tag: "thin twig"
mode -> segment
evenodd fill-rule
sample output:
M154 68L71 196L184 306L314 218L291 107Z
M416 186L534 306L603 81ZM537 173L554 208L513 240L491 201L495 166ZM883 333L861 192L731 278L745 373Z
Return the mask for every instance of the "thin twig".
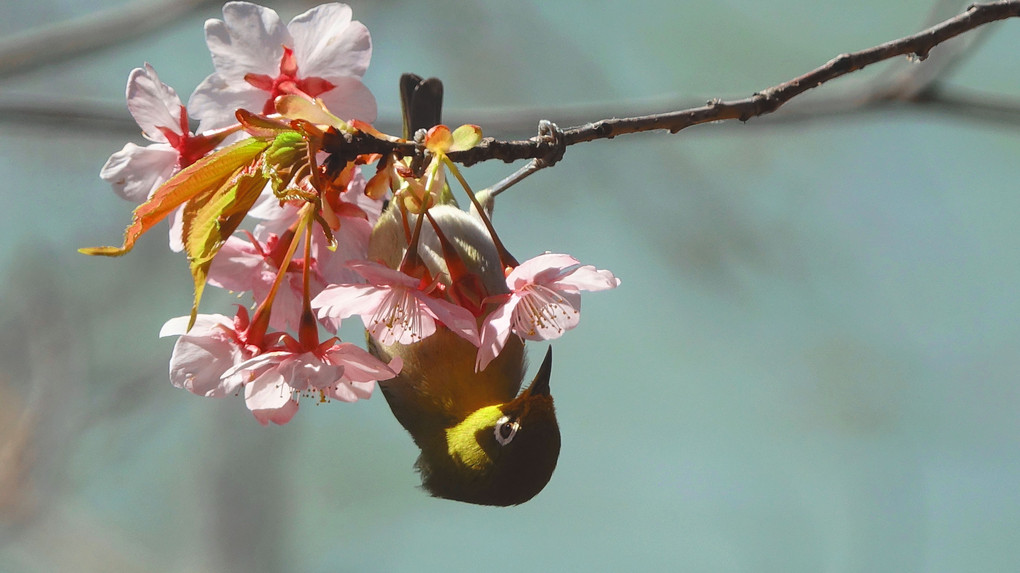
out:
M618 119L607 119L564 130L564 141L566 146L602 139L611 139L620 135L659 130L675 133L690 126L717 121L735 119L745 122L749 119L771 113L801 94L834 79L882 61L906 55L923 60L933 48L952 38L991 22L1020 16L1020 0L1008 0L994 3L972 5L965 12L918 33L858 52L840 55L821 66L803 75L740 100L730 101L714 100L703 106L680 111ZM511 161L544 157L553 150L541 137L522 141L502 141L486 138L479 146L467 151L449 154L451 159L466 165L492 159Z

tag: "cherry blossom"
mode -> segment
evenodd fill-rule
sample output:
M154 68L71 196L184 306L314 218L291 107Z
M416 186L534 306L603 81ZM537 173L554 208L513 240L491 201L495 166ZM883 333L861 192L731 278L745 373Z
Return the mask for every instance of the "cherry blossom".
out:
M302 273L306 264L311 275L308 284L309 298L319 294L328 284L365 282L362 277L346 265L347 261L363 259L366 255L371 227L363 217L340 217L340 228L334 232L336 247L332 250L325 236L319 232L312 233L311 259L298 258L291 260L284 271L287 275L273 302L269 326L281 330L297 327L303 307L304 287ZM267 297L278 274L289 243L267 229L271 228L282 231L289 242L294 233L288 233L284 224L295 221L297 208L289 205L280 210L281 215L257 226L246 238L236 235L229 237L215 257L210 268L208 284L236 292L251 292L257 302Z
M332 3L318 6L296 17L285 26L274 10L246 2L229 2L223 6L223 20L209 19L205 26L206 41L211 53L215 71L202 82L192 95L188 105L203 129L213 129L233 124L235 111L242 108L257 113L273 113L275 97L290 94L319 99L333 115L345 119L355 118L368 122L375 121L376 101L361 79L368 66L372 50L369 32L363 24L352 20L352 10L344 4Z
M580 291L598 291L614 288L621 283L610 271L597 269L590 265L580 265L579 261L566 254L545 253L524 262L507 275L506 283L511 292L500 305L483 320L476 370L481 371L499 354L511 332L523 338L531 340L549 340L557 338L577 325L580 317Z
M187 332L188 316L177 317L166 322L160 332L160 337L179 335L174 347L170 362L169 375L173 385L201 396L218 398L233 394L245 382L242 375L223 376L238 364L254 355L257 350L244 344L244 332L248 325L247 312L241 307L234 319L218 314L199 314L191 330Z
M110 157L100 171L100 177L110 183L117 194L131 202L142 203L161 185L177 172L202 157L223 141L225 133L213 133L197 135L189 131L187 111L173 88L161 82L153 67L147 63L143 67L134 69L129 76L126 89L127 107L147 140L154 142L146 146L140 146L130 142ZM180 211L171 222L170 243L174 251L182 251Z
M246 406L261 425L289 423L303 399L352 402L370 397L377 381L392 379L403 367L402 359L447 361L447 355L425 356L419 347L397 350L388 365L360 347L334 337L320 343L322 327L337 332L342 319L358 314L374 343L411 346L445 327L478 348L475 369L481 372L502 350L512 334L527 340L553 340L579 324L580 292L606 290L621 284L611 272L580 263L570 255L546 253L519 264L500 241L490 219L492 198L484 192L476 197L448 155L474 147L483 139L479 126L433 126L423 139L430 161L419 171L398 156L352 155L329 142L358 130L387 141L399 141L375 130L376 101L362 82L373 50L369 33L345 4L333 3L311 8L285 25L274 10L246 2L227 2L221 20L207 20L204 32L215 69L192 94L187 108L149 64L131 71L126 88L127 106L149 144L129 143L108 159L100 174L120 196L141 204L125 233L124 246L81 249L87 254L114 255L129 251L135 240L176 209L171 219L171 248L181 251L186 227L190 268L196 285L192 315L166 321L159 336L177 336L169 366L170 382L205 398L243 395ZM253 295L254 314L239 306L235 316L196 313L205 284ZM460 210L453 198L447 171L462 184L472 201L471 211ZM367 183L360 169L377 161L376 176ZM189 131L189 109L201 126L197 133ZM253 138L217 151L228 139Z
M367 257L369 240L374 222L378 219L382 206L382 200L373 200L363 194L365 179L359 174L353 178L348 191L341 196L354 198L352 203L339 198L330 205L336 227L331 229L335 244L330 246L324 234L317 232L313 237L311 255L315 262L313 268L317 273L316 278L321 284L310 294L315 295L327 284L362 283L363 279L346 265L347 261L361 260ZM277 198L270 194L265 194L248 214L252 217L263 220L254 228L254 237L264 241L273 235L283 235L298 217L299 203L292 201L281 204Z
M436 331L436 321L442 322L453 332L478 346L478 334L475 319L471 312L450 302L435 297L420 289L420 280L372 261L356 261L347 264L367 280L370 284L346 284L329 286L311 301L312 309L318 309L318 317L334 328L338 326L340 320L356 314L361 317L368 332L382 344L409 344L420 341Z
M209 271L208 284L239 293L251 292L257 302L267 298L279 272L288 244L275 235L270 233L263 242L249 233L247 240L236 235L228 238L215 257ZM269 325L280 330L297 327L302 310L303 284L302 271L306 261L302 259L291 260L284 271L286 275L283 286L278 292L272 303L272 312ZM310 289L318 293L325 285L313 270L316 261L312 260L312 276L316 279L309 282Z
M262 353L236 365L224 375L233 376L237 373L247 373L251 380L245 384L245 403L262 426L271 422L282 425L288 422L298 410L298 401L301 394L317 396L319 400L334 399L347 402L370 398L376 381L395 377L400 367L399 359L388 365L353 344L340 342L335 337L313 349L307 349L291 338L283 337L283 349Z

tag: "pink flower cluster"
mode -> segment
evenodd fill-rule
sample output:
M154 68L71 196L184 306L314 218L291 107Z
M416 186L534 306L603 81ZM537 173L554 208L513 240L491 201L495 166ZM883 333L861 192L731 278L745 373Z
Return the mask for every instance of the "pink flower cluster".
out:
M552 340L578 325L581 291L606 290L620 284L611 272L584 265L568 255L545 253L519 264L503 250L484 255L500 243L483 211L455 211L456 225L439 224L434 216L449 163L444 153L472 147L482 137L477 126L465 126L451 133L444 125L433 129L425 143L433 154L424 176L416 177L401 159L364 156L339 166L311 142L339 126L368 126L376 117L375 99L362 82L372 51L369 32L342 3L325 4L309 10L284 25L275 11L248 2L230 2L223 7L223 20L208 20L205 31L215 70L192 94L186 107L149 64L130 73L126 91L128 107L150 144L144 147L129 143L110 157L100 174L123 198L143 204L166 183L190 174L189 166L252 134L239 109L267 125L287 127L287 109L314 108L312 116L326 120L301 123L309 153L295 153L293 165L273 165L259 157L244 172L273 169L274 185L286 174L285 190L269 184L245 213L258 222L218 243L205 281L211 286L253 295L254 313L240 306L234 317L206 314L170 319L159 335L178 336L169 365L172 384L206 398L243 394L246 405L260 423L286 424L297 411L301 399L352 401L369 397L377 381L396 377L402 366L399 357L386 364L362 349L333 336L321 341L320 330L336 333L342 320L358 314L370 336L383 345L413 345L445 327L479 348L475 368L482 371L499 354L511 335L530 340ZM387 199L404 231L399 264L369 259L370 243ZM171 217L170 248L184 250L188 239L186 204ZM431 226L433 264L423 262L419 234L426 218ZM479 247L485 260L466 260L451 245L457 242ZM476 268L503 270L496 285L485 285ZM377 176L367 183L359 165L378 160ZM189 114L198 120L198 131L190 131Z

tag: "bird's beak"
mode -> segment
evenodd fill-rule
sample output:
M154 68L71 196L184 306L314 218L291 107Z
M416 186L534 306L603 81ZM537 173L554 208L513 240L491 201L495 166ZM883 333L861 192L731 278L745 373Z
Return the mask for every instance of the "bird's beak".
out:
M549 383L551 378L552 358L552 350L550 345L539 370L528 390L530 395L550 395Z

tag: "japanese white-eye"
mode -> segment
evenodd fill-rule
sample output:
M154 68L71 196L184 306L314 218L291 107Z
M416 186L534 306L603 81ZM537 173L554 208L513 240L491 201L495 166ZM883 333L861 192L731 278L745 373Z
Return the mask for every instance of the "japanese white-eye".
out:
M411 344L383 344L369 335L368 350L386 363L398 356L403 363L399 376L378 383L393 413L422 451L416 463L425 490L437 497L478 504L505 506L527 502L546 486L555 468L560 450L560 435L549 387L552 363L551 347L530 386L521 392L526 366L524 342L512 335L499 355L481 371L476 371L477 346L440 324L435 333ZM405 263L407 251L413 248L430 275L452 289L451 258L467 272L481 309L486 298L508 293L502 258L490 230L483 224L479 212L468 213L455 206L447 190L450 203L435 205L428 210L429 224L419 225L420 235L407 236L416 219L425 215L404 214L396 200L387 208L374 228L369 247L369 257L395 269ZM442 83L408 74L401 78L401 93L404 110L405 137L412 137L416 129L428 129L440 122Z
M476 347L445 328L440 328L435 334L415 344L383 346L370 339L369 350L385 361L396 355L404 359L403 369L398 377L379 383L394 415L410 434L422 452L415 464L420 473L423 487L434 496L477 504L507 506L527 502L544 488L555 469L560 447L560 436L549 388L552 358L550 348L532 384L518 395L524 368L524 344L516 337L483 372L474 372Z

